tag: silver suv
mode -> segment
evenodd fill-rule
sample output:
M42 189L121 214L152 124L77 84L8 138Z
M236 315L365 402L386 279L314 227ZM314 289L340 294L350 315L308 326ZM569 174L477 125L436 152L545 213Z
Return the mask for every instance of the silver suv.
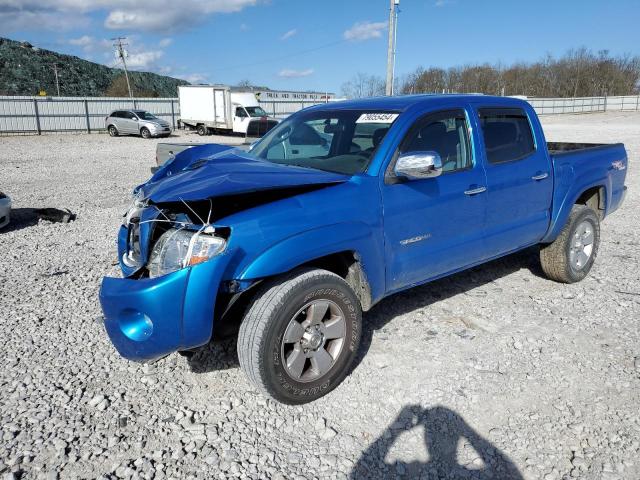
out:
M120 135L139 135L146 139L151 137L168 136L172 133L172 129L169 123L144 110L115 110L105 120L107 130L110 136L114 137Z

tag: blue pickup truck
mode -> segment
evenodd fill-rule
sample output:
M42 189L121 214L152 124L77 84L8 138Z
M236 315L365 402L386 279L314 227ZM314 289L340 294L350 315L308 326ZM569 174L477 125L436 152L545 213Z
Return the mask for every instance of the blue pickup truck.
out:
M211 340L236 335L239 363L252 383L264 393L286 404L301 404L318 398L336 387L348 373L360 341L364 313L386 296L538 244L542 269L551 280L568 283L580 281L589 273L598 252L601 221L620 206L624 198L627 157L623 144L548 143L532 106L520 99L474 95L386 97L313 106L290 116L247 151L220 145L203 145L180 153L135 190L133 202L118 233L119 259L124 278L104 278L100 294L106 331L120 354L130 360L149 362L177 351L188 353Z

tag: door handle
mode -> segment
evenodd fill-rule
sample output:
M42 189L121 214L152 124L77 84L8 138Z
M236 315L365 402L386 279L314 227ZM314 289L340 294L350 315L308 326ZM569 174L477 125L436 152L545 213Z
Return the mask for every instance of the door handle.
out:
M485 192L487 189L486 187L482 186L475 188L465 191L465 195L469 195L470 196Z
M540 174L538 174L532 177L532 180L537 181L543 180L544 179L548 177L550 175L546 172Z

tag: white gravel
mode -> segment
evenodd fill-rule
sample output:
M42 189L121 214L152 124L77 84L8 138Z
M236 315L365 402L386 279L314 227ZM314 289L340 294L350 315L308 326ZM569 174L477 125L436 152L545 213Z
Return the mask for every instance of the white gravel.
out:
M15 223L0 235L0 474L5 478L307 478L443 478L536 478L640 479L640 273L640 175L636 166L640 155L640 113L615 113L543 118L549 141L625 142L631 159L626 204L603 224L601 252L590 277L576 285L560 285L544 279L531 250L386 299L367 314L361 361L343 384L325 398L304 407L286 407L263 398L252 389L239 369L233 342L213 345L190 362L175 355L149 366L126 362L116 354L99 322L98 288L102 276L114 270L116 232L133 186L145 180L154 161L155 141L99 135L51 135L39 137L0 137L0 188L13 198ZM30 209L44 207L70 208L78 218L71 224L36 223ZM190 134L188 141L213 141Z

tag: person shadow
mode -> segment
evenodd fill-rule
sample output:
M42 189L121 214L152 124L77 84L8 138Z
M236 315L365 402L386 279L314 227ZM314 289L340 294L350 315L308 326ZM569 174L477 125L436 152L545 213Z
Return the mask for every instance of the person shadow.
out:
M410 405L403 408L396 419L377 440L365 450L351 472L350 480L379 479L415 479L436 480L448 478L455 479L492 480L524 480L515 464L503 453L469 426L462 417L455 412L443 406L424 408L418 405ZM420 427L424 428L424 441L428 457L428 461L419 461L386 463L389 453L402 445L397 445L401 434ZM458 446L463 445L466 455L458 456Z

